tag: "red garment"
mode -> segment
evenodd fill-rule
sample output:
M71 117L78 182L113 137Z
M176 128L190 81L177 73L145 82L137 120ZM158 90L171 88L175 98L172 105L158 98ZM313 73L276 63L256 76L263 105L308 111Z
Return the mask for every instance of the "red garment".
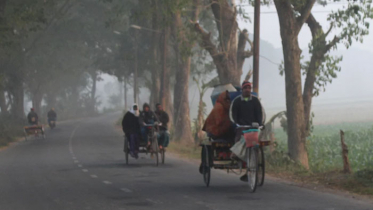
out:
M229 115L230 103L231 103L228 90L224 92L219 95L214 107L211 112L207 118L203 127L202 130L212 134L213 136L218 137L222 136L226 134L230 131L232 123L231 123Z

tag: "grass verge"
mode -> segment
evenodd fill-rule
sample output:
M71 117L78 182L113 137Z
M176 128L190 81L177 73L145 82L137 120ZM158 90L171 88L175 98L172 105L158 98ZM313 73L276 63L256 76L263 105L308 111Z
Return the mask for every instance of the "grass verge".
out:
M314 189L320 186L331 189L337 190L341 190L362 195L367 195L373 198L373 169L364 169L351 174L345 174L341 171L337 169L330 169L329 171L319 172L314 172L306 170L293 161L284 153L275 151L271 154L266 151L266 173L273 177L274 177L293 182ZM189 145L182 145L177 142L171 142L168 148L168 151L178 154L183 158L200 160L201 150L199 146Z

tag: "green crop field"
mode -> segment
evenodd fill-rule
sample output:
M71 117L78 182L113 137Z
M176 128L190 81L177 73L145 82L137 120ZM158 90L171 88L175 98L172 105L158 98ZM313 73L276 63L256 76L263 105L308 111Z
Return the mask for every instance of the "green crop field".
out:
M349 151L349 158L352 169L355 172L367 169L373 170L373 123L340 123L342 124L326 125L321 125L315 126L314 130L311 136L307 138L307 148L309 156L309 162L311 171L316 172L324 172L326 171L342 169L343 165L341 152L340 131L342 129L345 133L345 143L347 144ZM282 129L276 129L275 134L277 145L276 150L285 154L287 153L287 135Z

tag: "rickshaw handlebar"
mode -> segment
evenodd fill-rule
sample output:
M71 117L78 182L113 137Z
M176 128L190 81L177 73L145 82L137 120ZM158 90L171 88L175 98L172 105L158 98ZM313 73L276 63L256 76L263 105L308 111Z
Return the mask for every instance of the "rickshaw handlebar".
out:
M260 130L264 129L264 126L257 126L247 125L243 125L235 124L237 125L236 129L239 128L253 128L262 129Z

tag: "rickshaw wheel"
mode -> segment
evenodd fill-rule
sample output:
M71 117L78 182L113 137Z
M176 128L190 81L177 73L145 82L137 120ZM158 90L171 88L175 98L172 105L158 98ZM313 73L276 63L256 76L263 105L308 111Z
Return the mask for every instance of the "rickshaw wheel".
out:
M155 155L156 165L157 167L159 164L159 154L158 156L159 151L159 147L158 142L156 137L153 137L153 142L152 155Z
M256 189L258 180L258 149L253 147L249 147L251 148L247 148L246 152L247 160L247 165L248 171L247 169L248 182L251 192L254 193Z
M160 150L161 154L161 159L163 165L165 162L165 151L163 147L161 151Z
M264 184L265 174L265 161L263 149L262 147L259 147L258 152L258 186L262 186Z
M203 175L204 181L207 187L209 187L211 175L211 169L209 163L209 155L208 148L205 144L205 146L203 146L202 157L203 173Z

